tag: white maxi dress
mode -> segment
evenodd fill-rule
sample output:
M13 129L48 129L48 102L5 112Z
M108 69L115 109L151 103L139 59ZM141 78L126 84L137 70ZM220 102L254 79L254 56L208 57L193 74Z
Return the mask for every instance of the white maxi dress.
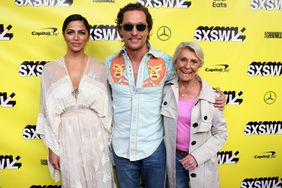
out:
M60 156L60 162L61 172L56 171L50 163L48 165L51 175L57 183L61 177L62 188L108 188L115 187L113 172L109 148L111 129L111 104L108 90L106 69L104 64L89 57L79 85L78 92L74 94L72 83L65 65L64 58L61 58L53 62L48 63L44 66L41 83L41 97L40 112L38 118L36 131L41 137L47 147Z

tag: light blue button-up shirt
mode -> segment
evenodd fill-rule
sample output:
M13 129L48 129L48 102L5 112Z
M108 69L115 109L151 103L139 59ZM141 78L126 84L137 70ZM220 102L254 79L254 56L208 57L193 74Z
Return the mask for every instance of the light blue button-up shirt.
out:
M139 66L138 75L135 83L133 71L133 67L124 46L119 53L118 53L111 56L106 59L106 64L108 72L108 79L112 89L113 105L113 112L114 124L112 141L113 149L118 156L126 158L132 161L143 159L151 155L157 148L163 139L163 128L160 110L162 99L163 85L168 81L175 77L175 72L171 57L165 53L152 49L148 43L149 48L149 52L144 56Z

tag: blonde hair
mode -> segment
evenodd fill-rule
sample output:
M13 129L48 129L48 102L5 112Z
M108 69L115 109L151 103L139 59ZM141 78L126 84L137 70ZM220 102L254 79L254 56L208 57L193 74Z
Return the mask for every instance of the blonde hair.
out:
M204 54L202 48L197 44L193 42L181 42L177 47L174 53L173 58L173 63L175 64L179 56L182 49L187 49L193 51L199 60L200 60L201 66L204 64Z

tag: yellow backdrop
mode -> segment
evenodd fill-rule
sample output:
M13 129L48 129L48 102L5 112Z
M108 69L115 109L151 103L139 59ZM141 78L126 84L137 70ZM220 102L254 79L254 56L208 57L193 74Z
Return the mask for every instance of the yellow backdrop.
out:
M172 55L176 46L182 41L195 41L203 47L205 54L205 63L201 70L200 74L215 87L219 87L226 93L227 99L225 114L228 126L228 141L218 154L221 188L257 188L261 187L282 188L282 182L282 86L281 78L282 70L282 0L186 0L136 0L148 7L154 19L154 23L150 41L153 47ZM47 151L39 137L35 133L36 121L39 108L40 77L43 65L47 62L59 58L65 54L66 47L62 37L61 27L64 19L70 14L77 13L84 15L92 25L91 38L87 48L87 53L96 58L104 61L107 56L115 52L121 47L122 43L114 28L114 21L119 8L132 1L120 0L18 0L12 1L0 0L0 174L0 188L11 188L60 187L50 178L46 164Z

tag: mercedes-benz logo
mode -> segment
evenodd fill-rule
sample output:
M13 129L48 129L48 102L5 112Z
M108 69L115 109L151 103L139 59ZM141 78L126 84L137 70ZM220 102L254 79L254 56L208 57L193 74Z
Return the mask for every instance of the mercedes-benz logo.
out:
M267 91L264 96L264 101L265 103L271 105L269 104L273 104L276 100L276 93L273 91Z
M160 40L165 41L169 40L171 36L171 31L169 27L165 26L161 26L157 31L157 36Z

